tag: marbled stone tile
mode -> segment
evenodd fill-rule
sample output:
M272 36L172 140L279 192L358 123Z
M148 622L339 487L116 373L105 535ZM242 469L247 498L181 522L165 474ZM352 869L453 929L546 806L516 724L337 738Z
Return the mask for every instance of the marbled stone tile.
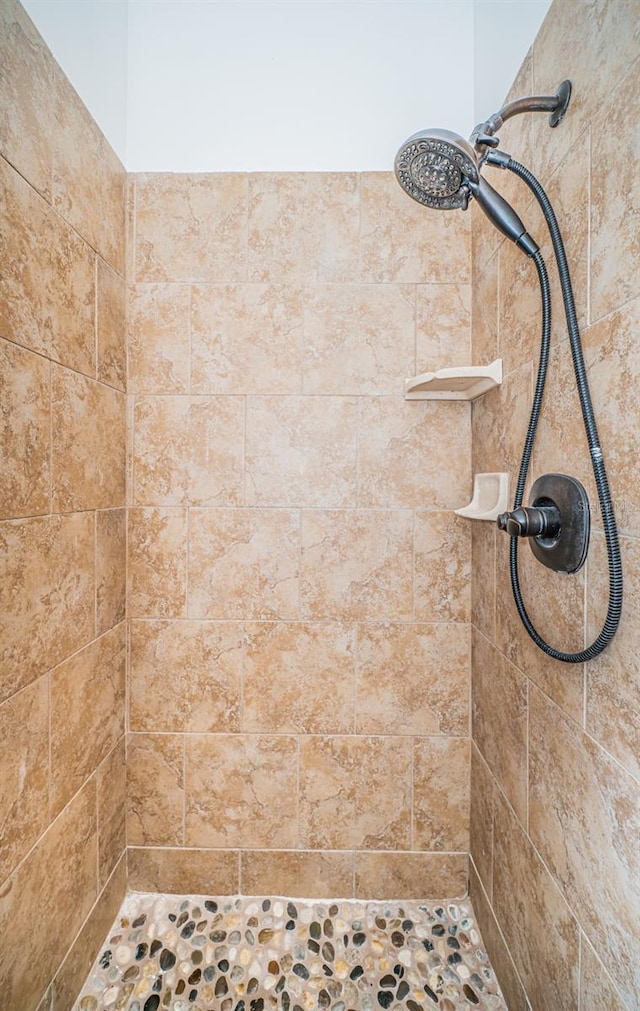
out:
M240 891L239 868L240 864L239 853L232 851L177 848L139 848L130 846L128 850L128 886L132 889L174 894L189 893L203 894L210 888L214 894L235 895Z
M501 932L488 898L472 862L470 862L470 898L477 916L478 926L481 931L494 970L504 996L509 1011L531 1011L524 990L516 970L508 947Z
M492 773L483 758L475 742L472 742L471 750L470 787L470 854L483 887L490 902L492 896L493 868L493 824L494 802L494 783Z
M96 259L97 271L97 378L103 382L122 390L126 390L126 286L123 278L99 257Z
M468 364L471 359L472 286L468 283L419 285L417 289L416 322L416 373L420 373L446 367Z
M127 601L129 617L172 617L177 618L184 617L186 612L187 517L185 508L140 508L128 510L128 582Z
M472 470L474 474L482 472L508 472L510 476L510 489L515 488L521 457L522 446L526 435L530 412L534 379L530 362L505 377L501 386L478 399L473 407Z
M477 365L487 365L498 357L498 317L499 303L498 299L499 267L500 260L498 255L494 255L481 269L474 268L472 290L472 348L471 361Z
M302 518L301 605L303 618L315 619L360 620L410 620L412 616L412 517L408 511L337 511L305 510Z
M139 284L128 286L127 308L128 392L142 394L180 394L189 392L190 372L190 286L186 284Z
M4 700L88 642L94 635L95 580L94 573L94 519L89 513L11 521L0 524L0 637L3 647L0 657L0 699Z
M302 391L302 338L303 310L302 287L290 284L256 284L230 285L194 285L192 291L191 326L191 391L198 394L230 393L263 394L293 394Z
M118 743L99 766L96 774L97 794L98 842L98 865L99 887L104 888L126 850L126 765L125 740L123 736Z
M102 634L123 620L126 614L126 512L124 508L96 512L96 633Z
M413 741L413 793L412 816L412 849L436 851L469 851L469 817L470 745L469 738L422 737Z
M538 1011L577 1011L579 983L579 928L569 908L509 806L498 791L496 797L494 832L494 867L493 906L507 945L532 1006Z
M0 705L0 881L4 881L37 840L48 825L49 775L49 715L48 682L46 678L40 679Z
M530 721L529 823L531 837L593 945L597 944L609 971L627 1002L632 1004L640 989L640 938L637 931L637 912L640 899L640 785L605 752L557 709L542 693L534 689L531 696Z
M358 404L355 398L339 397L258 397L247 398L246 489L247 506L277 506L344 507L355 506L357 486L356 461L358 433Z
M636 298L620 310L591 326L584 334L584 349L594 407L620 533L637 537L640 533L640 507L638 501L637 490L640 479L640 464L635 445L636 439L635 419L640 408L636 379L640 368L640 351L638 347L637 336L640 323L640 298ZM593 524L602 530L602 518L596 510Z
M612 642L600 656L589 662L586 668L586 731L602 744L631 774L640 780L640 688L637 659L640 652L640 631L636 618L640 604L640 543L635 539L623 537L621 542L624 582L623 610L620 625ZM588 561L587 598L588 639L592 642L602 629L608 606L609 577L606 547L603 534L592 534Z
M476 287L478 275L494 257L498 258L498 251L503 243L507 241L500 231L495 228L474 199L469 209L471 240L472 280L474 289ZM503 181L502 176L506 173L500 173L497 179L498 169L493 173L486 169L486 177L495 188L500 188Z
M580 1007L581 1011L601 1011L605 1008L609 1011L627 1011L628 1005L624 1003L591 946L585 937L581 934L581 944Z
M65 809L44 835L15 873L5 882L0 891L0 936L3 940L3 1003L7 1008L34 1011L95 901L97 893L96 852L96 812L95 783L91 780ZM34 916L39 928L34 931Z
M118 913L126 892L127 884L126 858L122 856L114 873L98 898L90 914L56 974L48 992L52 1002L50 1011L68 1011L72 1011L75 1001L90 970L96 953L100 953L100 941L108 935L109 929ZM46 1004L37 1011L49 1011L49 1010Z
M240 730L241 686L243 644L241 627L231 623L192 621L143 621L133 620L130 631L130 728L134 731L179 732L200 733Z
M414 592L415 618L420 621L440 621L467 622L470 617L471 589L471 524L465 519L448 512L417 511L415 515L414 538ZM459 500L461 506L465 497L464 492ZM467 492L466 501L470 501L470 496Z
M487 522L471 523L471 622L486 637L493 640L495 636L496 581L496 539L497 533L495 524Z
M134 406L133 499L135 505L173 506L178 505L234 506L243 504L244 420L245 406L243 397L162 397L138 398Z
M304 734L336 734L352 732L354 725L356 629L353 624L333 623L270 623L247 623L245 627L246 647L243 682L243 731L250 732Z
M359 395L404 394L404 380L415 373L415 288L411 285L346 284L342 285L316 284L305 288L303 384L304 393L344 395Z
M294 619L298 617L299 567L299 515L295 511L236 509L191 509L190 514L189 539L189 617L227 619Z
M0 339L0 401L3 407L0 428L0 465L3 477L0 487L0 515L3 519L49 512L50 495L50 365L47 360L6 341Z
M464 896L468 891L468 853L428 853L406 852L397 853L379 852L357 852L355 856L355 891L358 898L367 898L374 895L390 899L413 895L417 892L427 897L438 892L446 891L448 896Z
M185 845L190 846L294 849L297 844L297 811L293 800L297 787L297 743L294 737L260 735L236 735L219 734L186 737L186 770Z
M267 173L249 175L249 198L248 271L250 280L278 282L357 281L359 276L359 231L360 215L358 174L342 172L330 173Z
M50 674L51 720L51 812L55 816L74 795L112 749L124 733L125 710L126 644L125 626L122 622L119 626L99 638L54 669Z
M325 896L352 897L354 875L353 854L346 852L324 851L308 851L286 852L253 850L241 852L241 892L246 895L279 894L295 897L320 898Z
M514 243L508 241L501 245L498 255L499 263L498 344L499 355L503 362L503 375L507 376L531 362L536 366L538 362L541 330L541 299L538 275L533 263Z
M184 812L184 736L175 734L149 734L135 733L129 735L127 745L127 842L129 846L171 846L184 844L183 820Z
M301 845L305 848L322 849L342 849L405 850L410 848L411 818L411 741L405 738L353 737L306 737L300 739L299 809Z
M359 423L358 502L362 507L454 509L469 501L470 484L469 477L471 448L469 404L403 401L399 397L362 398Z
M15 0L7 0L0 6L0 152L30 184L48 199L51 192L53 115L53 83L54 61L52 55L22 6Z
M470 643L467 628L452 624L412 624L387 622L383 624L368 623L359 626L356 728L358 733L375 734L465 736L469 730Z
M446 214L426 208L412 200L401 188L392 173L373 172L361 174L361 280L371 283L407 282L422 283L467 283L470 279L470 216L462 214Z
M247 208L247 175L232 173L180 174L164 173L150 173L136 175L136 233L135 282L231 282L246 280Z
M472 635L473 676L472 683L472 724L473 738L482 756L498 781L523 825L527 825L527 740L528 718L528 683L526 677L515 667L482 635L474 629Z
M125 405L125 397L121 392L54 364L52 372L52 497L54 510L60 512L121 506L125 504Z

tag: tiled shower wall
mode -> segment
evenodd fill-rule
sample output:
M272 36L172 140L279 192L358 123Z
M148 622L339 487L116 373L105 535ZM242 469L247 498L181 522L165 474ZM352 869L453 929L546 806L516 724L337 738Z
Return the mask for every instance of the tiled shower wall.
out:
M130 196L129 382L131 431L129 482L129 604L131 657L128 762L129 884L142 889L378 897L463 893L466 887L468 834L470 529L450 511L468 501L470 489L470 414L468 404L405 402L402 381L419 370L467 361L470 353L470 221L464 216L437 215L412 204L389 174L154 175L134 176Z
M124 893L125 561L124 172L22 9L14 0L1 0L0 11L0 674L0 1006L21 1011L35 1009L53 976L58 1008L70 1006Z
M473 528L473 729L471 851L473 856L472 899L511 1011L545 1011L630 1011L640 1006L640 696L637 659L640 647L638 394L640 311L639 243L640 183L635 170L640 154L640 20L637 2L556 0L513 87L513 95L550 93L565 76L573 80L574 94L565 122L551 131L544 116L511 120L501 132L501 146L535 171L547 187L564 231L584 336L585 357L620 530L626 594L620 630L607 653L583 667L557 663L537 650L519 623L509 588L507 538L478 523ZM504 386L473 406L474 470L508 469L515 480L537 364L540 318L536 274L528 260L476 215L473 222L474 359L478 362L500 355L507 371ZM608 578L603 536L563 320L562 304L556 284L550 373L530 478L553 470L573 474L587 486L594 511L592 543L586 568L573 577L558 576L536 563L526 545L520 552L524 598L537 627L554 646L576 650L598 634L605 614ZM545 238L544 251L552 268L544 225L524 183L494 170L492 177L519 209L533 236Z

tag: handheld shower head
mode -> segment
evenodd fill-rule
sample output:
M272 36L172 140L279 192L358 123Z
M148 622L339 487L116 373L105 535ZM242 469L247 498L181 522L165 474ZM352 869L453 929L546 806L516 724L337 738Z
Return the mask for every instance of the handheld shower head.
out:
M479 179L476 153L473 147L461 137L450 131L442 129L427 129L414 134L401 147L395 159L395 174L402 188L415 200L431 208L448 209L466 208L470 193L467 181L477 183Z

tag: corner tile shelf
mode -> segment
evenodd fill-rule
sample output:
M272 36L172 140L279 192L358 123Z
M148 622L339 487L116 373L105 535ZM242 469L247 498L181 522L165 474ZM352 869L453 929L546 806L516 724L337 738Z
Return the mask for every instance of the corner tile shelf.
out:
M475 366L448 368L422 374L405 381L405 400L456 400L471 401L502 383L502 359L497 359L488 366Z

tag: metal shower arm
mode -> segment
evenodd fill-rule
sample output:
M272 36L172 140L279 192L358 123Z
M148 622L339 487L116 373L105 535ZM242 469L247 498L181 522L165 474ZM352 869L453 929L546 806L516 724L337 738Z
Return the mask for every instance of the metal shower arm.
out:
M470 141L477 149L488 146L496 146L488 142L502 126L505 121L516 115L527 112L550 112L549 123L551 127L557 127L564 117L571 97L571 84L570 80L565 80L559 86L555 95L549 96L533 96L512 101L475 128L471 136Z

